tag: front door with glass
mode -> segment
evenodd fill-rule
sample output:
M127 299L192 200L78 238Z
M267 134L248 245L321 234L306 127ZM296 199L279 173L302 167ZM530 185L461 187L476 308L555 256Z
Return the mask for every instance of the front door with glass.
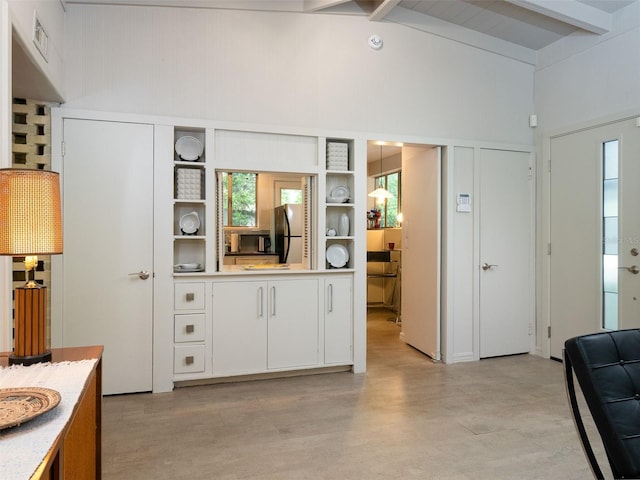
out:
M640 327L640 218L636 211L640 201L640 193L634 184L640 176L640 164L635 158L640 150L640 136L634 120L626 120L552 138L550 152L551 163L550 200L550 280L549 297L550 321L550 355L561 359L564 341L574 336L604 330Z

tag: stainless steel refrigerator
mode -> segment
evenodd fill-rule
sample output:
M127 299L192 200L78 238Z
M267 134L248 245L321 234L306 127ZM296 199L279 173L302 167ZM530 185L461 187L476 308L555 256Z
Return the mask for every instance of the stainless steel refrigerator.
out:
M274 216L275 234L275 252L279 254L279 259L280 263L302 263L302 252L303 246L302 242L303 226L303 214L302 205L296 204L286 204L275 208Z

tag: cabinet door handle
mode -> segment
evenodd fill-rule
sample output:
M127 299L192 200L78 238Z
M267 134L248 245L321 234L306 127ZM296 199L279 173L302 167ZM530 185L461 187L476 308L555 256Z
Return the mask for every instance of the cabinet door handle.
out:
M195 329L193 324L188 324L190 325L186 325L186 333L193 333Z
M333 309L333 286L334 285L330 284L328 286L329 299L328 306L328 313L332 313Z
M276 291L275 286L273 286L271 287L272 293L272 316L275 316L276 314Z
M192 356L187 356L186 355L185 360L186 365L192 365L194 362L194 357Z
M263 310L264 303L263 300L263 287L259 287L258 292L257 300L258 302L258 318L262 318L264 313Z
M195 299L195 293L186 293L186 301L194 301Z

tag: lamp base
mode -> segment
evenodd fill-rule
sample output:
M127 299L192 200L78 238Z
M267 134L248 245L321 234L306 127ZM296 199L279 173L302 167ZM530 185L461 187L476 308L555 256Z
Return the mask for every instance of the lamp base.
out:
M12 354L9 357L9 365L22 365L27 366L38 363L42 363L51 361L52 355L50 351L45 351L44 353L36 355L28 356L19 356Z

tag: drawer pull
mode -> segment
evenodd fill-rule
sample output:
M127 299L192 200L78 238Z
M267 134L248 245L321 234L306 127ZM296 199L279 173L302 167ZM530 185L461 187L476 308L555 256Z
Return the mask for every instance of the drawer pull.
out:
M195 293L186 293L186 300L187 302L196 300L195 299Z
M194 357L192 356L187 356L186 355L185 360L186 365L192 365L194 362Z
M186 325L186 333L193 333L195 330L195 328L193 324L189 324L191 325Z

